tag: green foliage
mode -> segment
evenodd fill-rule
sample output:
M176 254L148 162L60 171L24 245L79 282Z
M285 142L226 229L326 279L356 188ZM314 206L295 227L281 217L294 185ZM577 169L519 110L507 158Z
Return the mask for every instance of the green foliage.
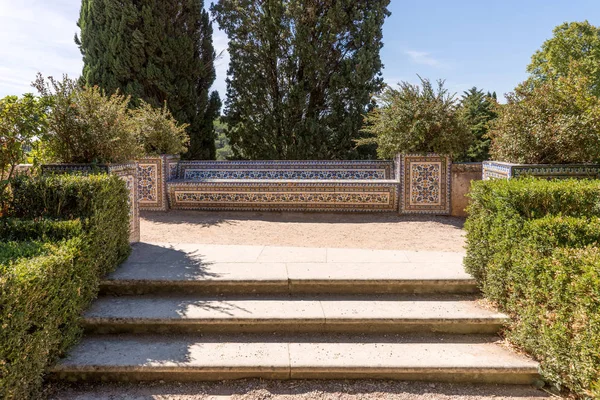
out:
M42 378L47 368L57 357L78 340L81 330L79 323L82 312L96 295L100 278L114 268L129 255L129 229L128 192L123 181L115 176L102 175L78 176L62 175L47 177L16 177L11 185L15 198L9 210L10 218L0 219L0 235L8 240L0 243L0 353L0 398L22 399L39 398Z
M79 237L69 241L54 245L52 249L47 249L47 254L18 259L7 265L0 265L0 301L2 305L0 312L0 384L0 397L8 399L22 399L37 398L42 381L42 376L48 364L77 339L80 333L78 322L79 315L89 299L92 288L90 284L97 283L97 277L88 276L82 264L76 261L80 252L78 247L84 244ZM26 242L18 242L25 246L32 246Z
M471 133L460 114L459 109L454 97L443 86L443 81L437 81L437 88L427 79L421 79L421 86L404 82L400 83L397 90L388 86L378 98L379 106L371 111L365 119L366 125L364 129L371 137L356 141L360 145L376 143L379 158L393 158L399 153L436 153L444 155L459 156L464 153L472 142Z
M8 181L13 175L17 165L25 161L27 148L32 146L35 138L43 134L45 127L46 116L42 102L31 94L27 94L20 98L13 96L8 96L0 100L0 216L5 206L7 194Z
M485 94L482 90L472 87L469 91L465 91L460 102L460 112L466 123L470 129L473 141L463 156L459 157L460 161L473 162L480 162L490 159L489 150L491 141L488 135L489 123L498 116L495 109L497 103L496 94L489 93Z
M229 140L226 135L226 127L228 126L219 120L215 120L215 130L217 134L216 144L216 160L230 160L233 156L233 151L231 148Z
M348 0L329 2L290 0L282 1L226 0L214 3L211 9L221 28L229 37L229 52L231 60L228 73L226 106L224 119L235 158L258 159L346 159L370 157L375 155L362 149L356 150L354 140L363 136L360 131L366 111L373 106L371 96L382 89L380 50L382 46L382 25L388 13L389 0Z
M138 136L147 155L178 154L182 153L186 150L186 146L189 141L186 131L188 125L184 124L178 124L168 109L166 104L161 108L154 108L148 103L142 101L141 106L134 110L132 112Z
M133 104L138 105L140 99L156 107L161 107L168 100L168 107L177 121L189 125L190 148L187 157L194 159L211 159L215 157L213 120L218 116L220 105L217 91L209 94L209 90L216 77L214 63L216 56L212 42L213 31L209 15L203 8L203 1L196 0L168 1L146 0L82 0L78 25L81 31L76 40L82 54L84 63L82 82L89 86L97 85L110 94L117 90L132 97Z
M8 241L21 241L38 239L45 240L50 240L54 241L71 238L82 234L82 225L81 221L77 219L69 220L37 219L33 220L16 218L0 218L0 237Z
M98 87L80 88L76 82L65 76L61 82L50 77L47 82L39 75L34 85L49 105L48 120L48 129L43 138L45 150L54 161L66 163L120 163L135 159L142 154L135 133L135 126L128 113L129 98L118 94L108 96Z
M507 335L511 341L524 349L541 362L543 377L582 396L594 397L599 395L600 371L600 356L597 351L600 346L600 220L600 187L596 181L552 181L528 179L477 182L473 185L468 219L465 225L467 232L467 255L465 259L466 270L477 278L486 296L513 317Z
M492 122L489 134L492 139L491 155L495 160L517 163L552 164L600 162L600 99L587 90L590 80L585 77L564 77L540 83L529 81L517 87L515 91L507 95L507 104L497 107L498 118Z
M600 97L600 28L592 25L587 21L577 22L564 23L556 27L553 31L553 37L545 42L540 49L532 56L532 60L527 69L535 80L543 82L561 77L585 77L589 78L588 90Z

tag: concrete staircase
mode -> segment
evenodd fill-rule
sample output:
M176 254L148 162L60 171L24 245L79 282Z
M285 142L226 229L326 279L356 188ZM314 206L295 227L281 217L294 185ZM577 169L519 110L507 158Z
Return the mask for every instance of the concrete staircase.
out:
M527 384L538 378L536 363L503 347L496 335L506 321L506 316L481 306L476 299L477 285L462 269L462 254L452 253L232 246L140 243L136 245L129 260L101 284L101 296L85 315L86 338L51 371L54 379L72 381L88 380L117 381L155 380L170 381L218 380L254 377L277 379L353 379L363 378Z

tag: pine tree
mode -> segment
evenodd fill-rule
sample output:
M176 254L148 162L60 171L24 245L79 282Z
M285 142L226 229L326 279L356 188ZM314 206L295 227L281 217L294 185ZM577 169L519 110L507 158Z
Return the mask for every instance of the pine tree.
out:
M82 82L88 85L97 85L109 93L116 91L133 96L132 104L139 104L140 99L160 108L166 101L171 112L179 122L189 124L190 148L185 156L189 158L213 159L215 155L213 119L219 114L220 102L217 92L209 93L210 88L216 77L214 65L215 53L212 42L213 31L208 12L204 10L202 0L83 0L78 24L82 33L74 39L80 48L84 63Z
M463 92L460 105L463 116L471 130L474 140L472 144L463 157L464 161L478 162L488 160L490 156L489 154L491 141L487 134L489 129L489 123L498 116L493 106L497 103L497 97L495 92L486 94L475 86L467 91Z
M389 0L345 0L333 1L311 0L221 0L210 9L229 38L230 63L227 82L227 96L224 121L227 125L227 134L236 157L254 159L342 159L375 156L373 147L367 155L357 150L355 140L365 135L361 132L364 116L373 105L372 95L382 90L383 82L381 75L382 64L379 53L382 46L382 26L388 11Z

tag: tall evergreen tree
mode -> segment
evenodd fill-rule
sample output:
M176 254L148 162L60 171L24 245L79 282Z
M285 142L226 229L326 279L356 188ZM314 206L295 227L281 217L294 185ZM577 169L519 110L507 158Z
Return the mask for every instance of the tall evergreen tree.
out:
M386 16L390 14L387 8L390 0L221 0L210 9L229 38L230 61L227 83L227 96L224 120L235 157L255 159L340 159L375 156L373 147L367 155L356 149L355 140L362 136L361 129L366 112L373 106L372 95L382 89L380 49L382 45L382 26Z
M490 156L489 152L491 140L488 136L489 122L498 117L495 108L497 101L497 97L495 92L486 94L475 86L467 91L463 92L460 104L462 114L468 126L470 127L473 138L473 142L462 158L466 161L476 162L488 160Z
M210 88L216 77L214 65L215 53L212 42L213 31L208 12L203 10L203 0L83 0L78 25L81 31L80 36L75 38L83 56L84 65L82 79L85 84L99 86L108 92L118 90L132 96L135 105L139 98L159 108L166 101L171 112L178 121L189 125L190 144L186 158L213 159L215 155L215 137L213 121L219 114L220 102L217 92L209 93Z

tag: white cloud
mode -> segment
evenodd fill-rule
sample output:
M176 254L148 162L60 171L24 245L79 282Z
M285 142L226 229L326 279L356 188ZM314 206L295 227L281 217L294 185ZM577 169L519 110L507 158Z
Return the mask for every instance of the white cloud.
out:
M420 64L435 67L441 66L442 64L439 60L433 57L430 53L426 52L416 51L412 50L408 50L404 52L410 59L413 63Z
M227 76L227 72L229 64L230 58L227 48L228 48L228 38L225 32L218 29L216 22L213 22L214 33L213 34L213 46L218 57L215 62L216 78L215 82L213 84L212 89L219 92L222 102L225 98L226 94L226 84L225 80Z
M78 30L76 23L79 13L79 1L55 0L51 1L35 0L0 0L0 35L3 39L0 45L0 97L11 94L16 95L35 91L30 85L35 78L36 72L41 72L46 76L51 75L60 77L65 73L74 78L80 75L82 67L81 56L79 50L73 40L74 35Z

